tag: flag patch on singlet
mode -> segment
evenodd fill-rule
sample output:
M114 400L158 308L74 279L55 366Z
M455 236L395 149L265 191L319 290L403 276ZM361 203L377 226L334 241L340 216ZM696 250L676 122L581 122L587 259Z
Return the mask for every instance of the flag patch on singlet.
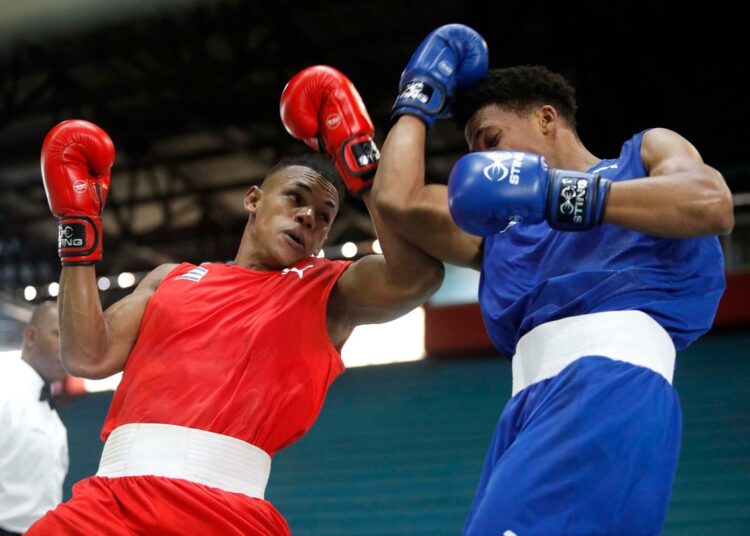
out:
M208 271L206 268L200 267L196 267L188 272L175 278L176 279L184 279L196 282L200 281L201 279Z

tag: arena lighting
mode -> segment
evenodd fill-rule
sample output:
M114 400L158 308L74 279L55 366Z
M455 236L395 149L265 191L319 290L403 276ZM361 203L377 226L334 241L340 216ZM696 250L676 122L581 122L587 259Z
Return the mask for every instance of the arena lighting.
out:
M33 286L27 286L24 290L24 297L27 301L31 301L35 299L37 295L37 291L35 287Z
M412 361L423 359L425 355L424 337L425 331L425 316L423 308L417 308L404 316L390 322L382 324L363 325L355 328L342 350L342 359L347 368L372 365Z
M97 282L98 288L102 291L104 291L110 288L111 284L110 279L107 277L100 277Z
M373 253L377 254L381 254L383 253L379 240L375 239L372 243L371 248Z
M118 276L117 281L118 285L122 288L129 288L135 284L135 277L133 273L127 272L123 272Z
M347 258L351 258L357 255L358 249L356 244L352 242L347 242L341 246L341 254Z
M53 297L57 297L59 293L59 283L55 282L53 282L48 285L48 292L49 296Z

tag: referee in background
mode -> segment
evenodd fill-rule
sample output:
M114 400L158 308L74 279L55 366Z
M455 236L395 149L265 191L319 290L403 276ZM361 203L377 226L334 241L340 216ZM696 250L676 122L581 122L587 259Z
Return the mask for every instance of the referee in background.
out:
M0 536L19 535L25 532L32 523L62 501L62 487L68 468L67 432L54 407L53 385L63 381L66 374L61 362L59 341L58 312L56 302L46 302L37 307L23 333L23 345L20 359L8 357L0 359Z

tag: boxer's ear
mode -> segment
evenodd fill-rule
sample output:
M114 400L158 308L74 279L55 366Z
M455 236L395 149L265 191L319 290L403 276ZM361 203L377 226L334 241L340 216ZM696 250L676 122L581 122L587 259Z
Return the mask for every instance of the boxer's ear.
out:
M244 202L244 206L247 211L250 215L250 218L254 220L258 205L262 197L263 192L261 188L256 185L252 185L248 190L245 195Z

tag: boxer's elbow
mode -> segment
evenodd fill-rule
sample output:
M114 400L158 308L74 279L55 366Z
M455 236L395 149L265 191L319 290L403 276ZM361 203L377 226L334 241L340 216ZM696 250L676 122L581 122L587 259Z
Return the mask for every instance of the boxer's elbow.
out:
M412 198L393 196L387 196L375 201L376 209L391 228L412 243L420 244L434 232L435 208L417 196Z
M719 234L724 235L728 234L733 230L734 224L734 207L733 198L731 192L722 178L719 180L706 180L702 189L703 193L699 202L700 210L700 217L710 234Z
M444 281L445 273L445 267L443 263L435 259L435 263L431 265L431 269L426 282L426 291L425 298L432 296L440 287Z
M733 230L734 224L734 211L733 200L730 192L727 190L725 194L720 195L715 202L711 215L714 227L717 234L727 235Z
M376 210L387 220L390 225L401 225L408 219L410 212L410 206L408 200L403 196L397 195L392 192L385 192L373 190L373 202Z
M428 256L426 261L420 268L420 272L413 277L411 293L418 301L423 302L437 291L442 284L445 276L445 269L444 264L440 261Z
M97 368L77 354L67 352L62 354L62 363L65 369L71 376L88 379L99 379Z
M103 355L95 354L79 348L63 345L61 349L61 357L62 363L67 372L73 376L92 380L105 378L113 374Z

